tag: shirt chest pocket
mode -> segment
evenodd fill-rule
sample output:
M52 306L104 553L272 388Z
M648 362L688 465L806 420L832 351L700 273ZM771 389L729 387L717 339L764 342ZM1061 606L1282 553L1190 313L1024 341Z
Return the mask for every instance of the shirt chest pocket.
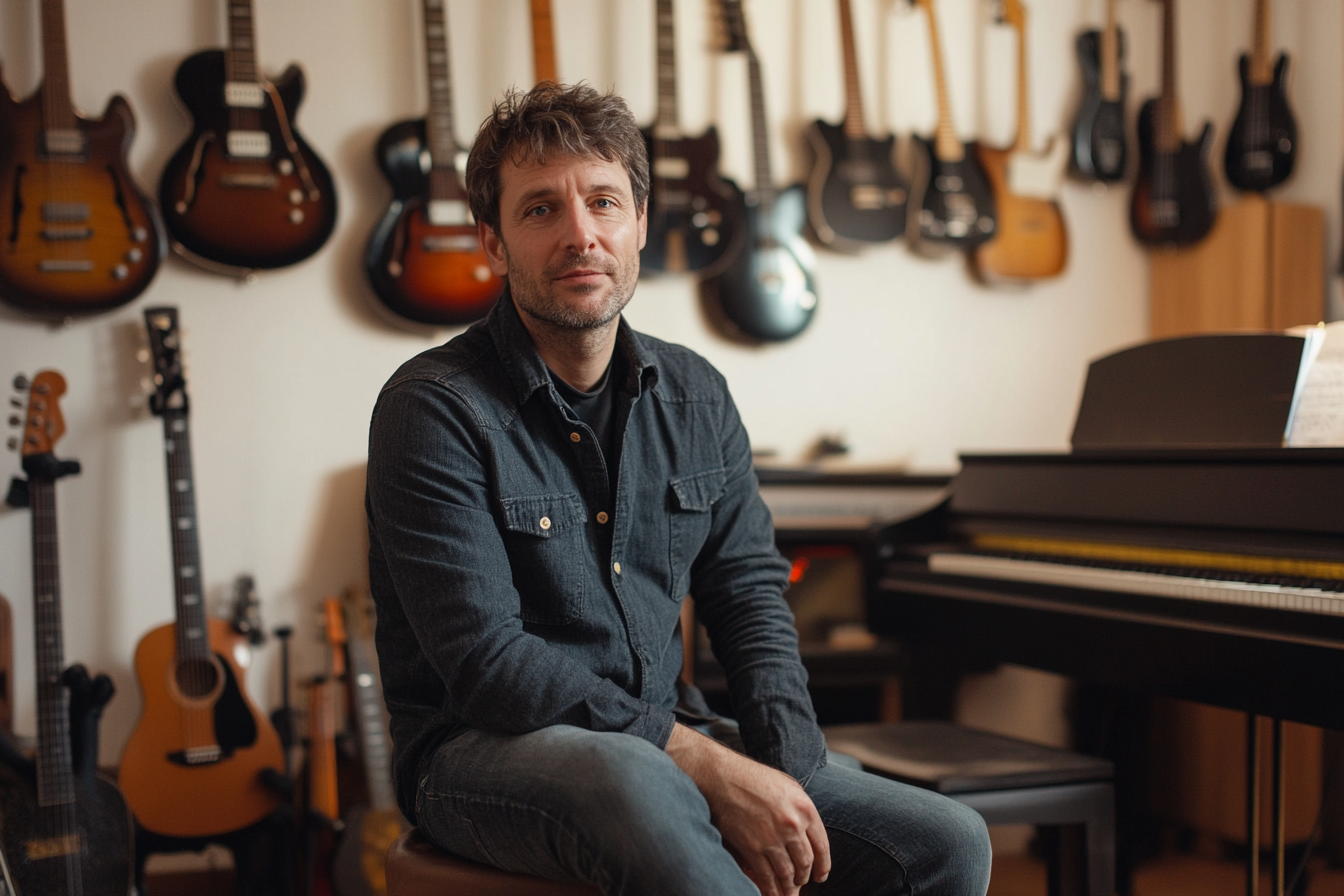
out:
M724 494L725 474L721 467L673 478L669 482L670 519L669 524L669 558L672 590L669 596L677 601L688 592L691 567L709 535L712 523L712 505Z
M501 504L505 525L505 540L515 587L521 597L521 618L525 622L547 625L564 625L578 620L582 615L586 589L585 509L577 494L564 494L503 498Z

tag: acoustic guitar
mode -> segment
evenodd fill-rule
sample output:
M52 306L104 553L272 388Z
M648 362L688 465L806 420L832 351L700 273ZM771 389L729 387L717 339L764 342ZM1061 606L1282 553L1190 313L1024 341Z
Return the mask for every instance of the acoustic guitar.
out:
M430 104L428 117L395 123L380 136L376 150L379 167L393 188L394 198L374 230L365 253L365 271L379 299L395 313L411 321L429 325L459 325L484 317L503 290L503 281L492 272L480 242L460 176L465 170L466 152L456 143L444 0L423 0L424 23Z
M1001 0L1002 17L1016 32L1018 55L1017 94L1017 132L1014 144L1006 151L980 144L975 149L992 187L998 217L995 237L974 250L974 269L983 280L1031 280L1056 276L1065 268L1068 252L1067 232L1057 198L1069 157L1069 145L1060 135L1052 136L1046 151L1039 154L1032 151L1026 30L1026 12L1020 0Z
M1075 173L1085 180L1113 182L1124 178L1128 164L1128 143L1125 120L1125 106L1127 101L1129 77L1122 69L1125 48L1124 35L1116 20L1116 0L1107 0L1105 25L1103 29L1086 31L1076 39L1076 53L1083 76L1083 94L1073 126L1072 165Z
M1288 56L1282 53L1271 63L1270 0L1256 0L1254 41L1251 55L1242 54L1238 62L1242 98L1225 149L1225 171L1229 183L1243 191L1264 191L1283 183L1293 172L1297 148L1297 125L1287 98L1286 83Z
M914 0L927 15L937 108L937 125L933 138L913 137L922 151L919 155L922 169L914 180L910 205L917 212L910 216L907 235L916 248L924 252L950 248L967 251L993 238L997 225L993 193L973 144L964 144L956 134L946 82L935 0Z
M1174 25L1174 0L1159 0L1163 7L1163 56L1162 91L1159 97L1147 100L1141 109L1138 124L1140 168L1132 195L1130 210L1131 229L1138 241L1148 245L1184 246L1196 243L1210 232L1217 218L1218 200L1209 170L1208 157L1212 141L1212 125L1206 121L1198 140L1190 143L1184 140L1175 82L1176 60Z
M783 341L798 335L811 321L817 305L813 252L801 235L806 222L806 194L801 184L778 190L773 185L762 77L758 58L749 40L741 0L722 0L729 52L742 52L747 58L756 181L747 198L744 248L720 275L704 281L734 332L752 341Z
M27 481L23 494L31 516L34 595L33 616L37 694L38 748L34 764L12 761L12 749L0 765L0 844L17 896L126 896L132 884L132 827L127 805L114 785L97 774L97 720L113 688L105 675L91 680L80 665L63 672L63 635L56 495L56 481L81 470L78 461L56 459L53 451L65 429L59 402L67 387L60 373L49 370L38 373L29 384L20 377L14 385L29 390L21 450ZM69 686L80 688L85 696L99 690L98 700L86 702L78 744L72 736Z
M710 277L722 271L742 249L744 233L744 198L738 186L718 174L720 147L717 130L712 126L698 137L686 137L680 128L679 121L673 0L657 0L657 117L653 125L643 130L650 163L647 241L640 254L640 271L669 272L695 272Z
M135 183L127 166L127 155L136 125L128 101L114 94L99 120L78 115L71 104L63 0L41 0L43 82L37 93L20 103L6 90L0 90L0 190L4 210L0 225L0 300L26 311L55 317L105 311L129 302L146 290L157 270L166 246L157 212Z
M870 136L865 123L850 0L838 0L845 82L846 108L843 122L837 126L816 119L806 131L816 159L808 183L808 212L814 233L822 243L837 248L852 248L864 243L884 242L901 236L906 227L906 210L909 188L894 162L895 135L889 134L876 138Z
M176 308L155 306L144 311L155 370L151 410L163 419L171 529L176 621L149 631L136 646L135 669L143 698L143 711L122 755L119 780L135 818L147 831L171 838L204 837L240 830L262 819L278 806L279 795L263 781L263 772L279 773L285 766L279 738L269 719L254 705L245 688L244 669L251 656L247 638L235 631L228 621L206 616L189 429L189 409Z
M328 240L336 221L337 203L333 181L325 165L300 134L294 121L306 87L303 72L293 64L275 82L266 78L257 65L252 0L227 0L229 43L226 50L208 50L191 55L177 68L174 88L193 119L193 131L169 161L161 177L159 201L176 252L206 268L232 274L290 266L312 255Z

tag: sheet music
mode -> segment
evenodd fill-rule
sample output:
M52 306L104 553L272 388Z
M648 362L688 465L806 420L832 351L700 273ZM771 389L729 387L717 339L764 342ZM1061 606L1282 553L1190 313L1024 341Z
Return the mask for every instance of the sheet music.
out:
M1322 326L1310 329L1307 353L1314 353L1295 397L1290 430L1287 442L1288 447L1344 447L1344 321ZM1314 334L1319 334L1316 346L1309 342Z

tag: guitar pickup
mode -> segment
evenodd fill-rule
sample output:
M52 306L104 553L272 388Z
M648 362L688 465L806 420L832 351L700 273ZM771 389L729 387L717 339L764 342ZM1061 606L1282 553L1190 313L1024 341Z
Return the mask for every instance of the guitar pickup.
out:
M40 272L75 273L89 272L93 270L94 264L92 260L82 259L42 259L38 264Z
M267 173L251 174L234 174L222 174L219 179L221 186L233 188L271 189L276 186L278 179L276 175Z
M224 87L225 104L230 107L247 108L263 108L265 104L265 96L262 86L255 82L227 82Z
M44 240L51 241L77 241L91 239L94 230L87 226L77 227L47 226L42 229L41 235Z
M269 158L271 151L271 144L270 135L264 131L240 130L232 130L227 133L226 144L227 151L230 156L238 158Z
M80 834L67 834L67 835L45 838L39 838L23 841L24 850L28 861L38 861L80 854L83 848Z
M87 149L87 139L83 131L78 129L53 128L43 130L42 143L45 154L54 155L85 156Z
M688 159L681 157L660 157L655 159L652 168L654 176L658 178L685 180L690 174L690 164Z
M81 223L90 219L90 207L87 203L77 202L44 202L42 206L42 218L44 222L53 223Z
M422 241L421 245L424 250L431 253L450 252L476 252L479 247L478 238L474 235L448 235L446 236L426 236Z
M432 226L452 226L469 225L473 222L468 204L460 200L429 200L427 207L427 219Z

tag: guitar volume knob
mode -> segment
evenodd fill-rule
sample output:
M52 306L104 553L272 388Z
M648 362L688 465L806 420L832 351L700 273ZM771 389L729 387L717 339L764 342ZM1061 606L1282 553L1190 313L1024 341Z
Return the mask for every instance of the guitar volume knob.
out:
M301 209L295 208L289 212L288 218L293 225L298 225L302 223L304 219L304 213Z
M112 270L112 275L115 280L124 280L129 274L129 268L124 264L117 264Z
M125 254L126 261L132 264L139 263L143 258L143 251L137 247L133 247Z

